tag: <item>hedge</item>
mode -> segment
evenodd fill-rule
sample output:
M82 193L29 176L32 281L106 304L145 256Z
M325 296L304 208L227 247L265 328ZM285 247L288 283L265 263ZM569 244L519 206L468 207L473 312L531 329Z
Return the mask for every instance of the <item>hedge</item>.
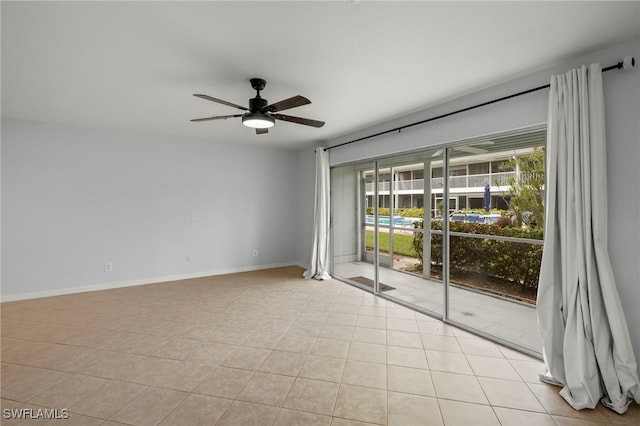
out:
M529 288L537 288L542 255L542 245L487 239L451 236L449 264L451 268L467 271L480 272L496 277L518 283ZM481 234L543 240L543 232L541 228L526 229L471 223L450 222L450 231L472 234ZM431 253L432 263L436 265L442 265L442 234L431 234ZM423 245L423 236L422 232L415 232L413 240L413 248L418 259L422 261ZM431 230L442 230L443 223L439 221L431 221ZM422 229L423 222L415 222L414 228Z
M408 208L406 209L394 209L394 215L396 216L416 218L422 218L424 215L424 208ZM377 213L381 216L389 216L390 208L379 208ZM367 215L374 215L373 207L369 207L365 210Z

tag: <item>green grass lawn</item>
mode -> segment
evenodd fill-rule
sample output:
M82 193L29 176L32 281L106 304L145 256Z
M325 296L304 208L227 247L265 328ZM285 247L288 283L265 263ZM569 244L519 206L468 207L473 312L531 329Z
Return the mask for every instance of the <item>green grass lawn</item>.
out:
M395 254L397 254L415 257L416 254L412 247L413 236L411 235L394 234L393 243L393 250ZM381 232L379 235L379 248L381 252L389 252L389 234ZM366 231L366 248L372 250L373 250L373 231Z

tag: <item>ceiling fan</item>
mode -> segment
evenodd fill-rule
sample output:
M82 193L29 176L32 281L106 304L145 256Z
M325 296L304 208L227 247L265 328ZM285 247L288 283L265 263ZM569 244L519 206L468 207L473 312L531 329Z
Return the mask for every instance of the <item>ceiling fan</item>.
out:
M250 81L252 88L257 91L256 97L249 99L249 108L202 94L193 94L197 97L239 109L247 112L240 114L227 115L193 119L190 121L195 122L242 117L242 124L248 127L255 128L257 134L263 134L268 133L268 128L275 126L275 120L280 120L319 128L324 126L325 122L287 115L279 114L279 111L281 111L312 103L309 99L299 95L288 98L272 104L268 104L268 101L260 96L260 92L266 85L266 80L258 78L252 78Z

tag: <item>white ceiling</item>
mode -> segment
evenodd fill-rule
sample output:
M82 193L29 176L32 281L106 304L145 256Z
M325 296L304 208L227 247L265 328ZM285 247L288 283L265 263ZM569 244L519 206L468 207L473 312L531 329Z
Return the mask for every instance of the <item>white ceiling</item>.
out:
M299 149L535 70L545 68L566 58L640 36L640 2L381 2L359 1L307 2L2 2L2 117L206 139L217 142L254 144ZM233 114L241 111L190 96L199 92L245 106L255 93L247 80L254 76L268 80L262 96L272 102L300 94L314 102L282 113L326 121L322 129L280 122L266 135L255 135L253 130L242 126L240 119L191 123L191 118Z

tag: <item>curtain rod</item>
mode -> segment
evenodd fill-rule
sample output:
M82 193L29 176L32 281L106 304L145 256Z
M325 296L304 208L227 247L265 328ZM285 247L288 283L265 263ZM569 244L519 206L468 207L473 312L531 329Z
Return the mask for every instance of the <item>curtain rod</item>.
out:
M343 146L375 137L394 132L399 132L403 129L426 123L471 110L527 94L548 88L550 88L550 84L547 84L530 89L488 101L451 112L440 115L416 122L391 129L342 143L329 147L324 148L324 151L326 151ZM623 59L624 60L602 69L602 72L604 72L616 69L632 69L635 65L635 58L630 56Z

